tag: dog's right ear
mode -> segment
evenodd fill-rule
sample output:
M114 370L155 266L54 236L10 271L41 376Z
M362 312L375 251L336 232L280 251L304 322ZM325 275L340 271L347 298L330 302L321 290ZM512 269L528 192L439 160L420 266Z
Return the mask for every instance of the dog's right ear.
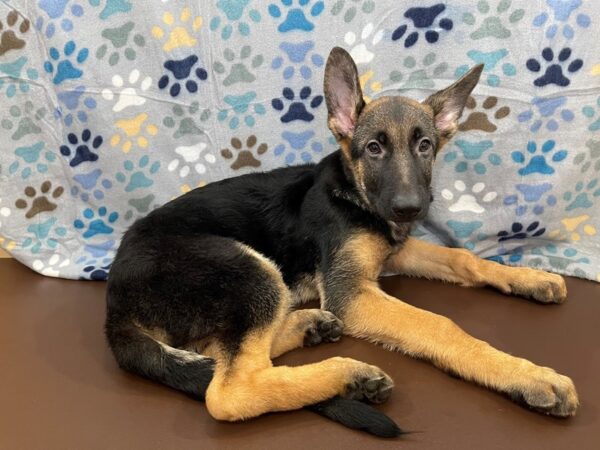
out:
M334 47L330 52L325 69L324 86L324 91L328 112L328 126L338 141L351 140L359 115L365 104L363 99L356 65L347 51L339 47Z

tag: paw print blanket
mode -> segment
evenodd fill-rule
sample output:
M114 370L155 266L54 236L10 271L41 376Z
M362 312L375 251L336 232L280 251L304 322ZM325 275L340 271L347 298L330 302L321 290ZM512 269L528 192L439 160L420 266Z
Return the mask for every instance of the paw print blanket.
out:
M454 81L476 63L485 64L482 80L466 107L457 137L440 153L436 166L434 201L429 218L415 229L416 236L445 245L466 247L480 256L506 264L530 266L600 281L600 18L600 4L591 0L460 0L449 2L434 0L218 0L214 1L52 0L2 0L0 8L0 246L39 273L69 278L105 279L123 232L140 216L191 189L227 177L281 166L315 162L337 148L327 128L322 89L324 63L331 46L344 46L358 64L366 100L385 95L405 95L420 99Z

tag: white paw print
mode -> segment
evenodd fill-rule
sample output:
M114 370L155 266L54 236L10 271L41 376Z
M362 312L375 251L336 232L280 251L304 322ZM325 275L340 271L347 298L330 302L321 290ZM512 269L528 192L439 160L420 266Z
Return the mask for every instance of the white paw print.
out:
M497 196L497 192L491 191L484 194L485 184L481 182L474 184L471 189L471 193L465 193L466 189L465 183L458 179L454 184L454 189L457 191L456 196L459 196L455 203L451 204L448 209L452 212L461 212L466 211L476 213L483 213L486 209L478 202L488 203L494 200ZM449 201L455 200L455 195L450 189L444 189L440 192L443 198ZM481 199L478 201L478 197Z
M0 207L0 228L2 225L2 218L5 218L11 215L11 210L7 207ZM2 199L0 199L0 204L2 203Z
M207 143L201 142L191 146L181 146L176 148L175 151L183 159L176 158L171 161L168 166L168 169L171 173L179 168L179 176L183 178L189 175L192 166L198 174L204 174L207 169L205 163L214 164L216 161L216 157L211 153L203 153L207 147ZM202 160L201 156L203 156L204 162Z
M102 95L104 99L111 101L117 98L117 100L112 109L115 112L120 112L130 106L138 106L142 105L146 102L146 98L138 94L138 91L144 92L148 90L152 84L152 80L148 75L142 79L139 70L135 69L130 72L128 79L128 83L130 86L123 88L124 84L123 78L119 75L114 75L112 78L112 84L115 89L114 90L106 89L102 90ZM139 83L139 87L136 87Z
M70 260L68 259L62 260L58 254L55 254L45 263L38 259L33 261L32 265L33 269L45 276L56 277L60 276L60 269L64 268L70 265Z
M357 39L357 37L355 33L351 31L347 32L344 38L345 43L350 46L355 46L350 50L350 54L357 65L371 62L374 57L374 53L368 50L367 45L365 41L370 37L374 30L374 26L373 23L368 23L363 29L361 33L361 42L356 45L354 45ZM381 29L374 34L371 44L373 46L377 45L382 39L385 31Z

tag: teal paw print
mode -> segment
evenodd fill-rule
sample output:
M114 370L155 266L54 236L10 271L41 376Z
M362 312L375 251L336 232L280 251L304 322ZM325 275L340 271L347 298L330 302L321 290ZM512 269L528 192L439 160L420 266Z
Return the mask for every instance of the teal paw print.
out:
M464 140L457 140L451 150L444 155L444 161L448 163L457 161L455 165L455 171L459 173L467 172L471 167L477 174L482 175L486 173L488 169L488 164L492 166L499 166L502 162L501 156L496 153L488 151L493 148L493 142L489 140L471 142Z
M241 36L249 36L250 32L250 22L259 23L262 17L257 9L250 9L246 14L246 7L250 0L217 0L217 7L225 14L224 18L219 15L212 18L209 26L211 31L221 31L221 38L226 41L232 36L234 29L234 25L237 25L237 30ZM247 19L243 18L247 15Z
M63 50L64 59L61 59L60 51L54 47L51 47L49 51L50 59L44 63L44 68L47 73L54 76L52 82L57 85L68 79L77 79L82 77L83 73L77 66L83 64L87 59L89 55L89 50L85 48L80 49L75 55L76 47L75 42L71 40L66 43ZM75 63L71 62L71 57L75 56Z
M594 205L593 201L595 197L600 197L600 188L598 185L598 179L594 179L587 183L580 181L576 184L574 190L565 192L563 195L563 201L569 202L564 211L571 211L580 208L586 209L591 207Z
M56 217L52 217L42 222L37 222L28 226L26 231L32 235L32 236L25 238L21 244L21 248L28 249L33 254L39 253L44 247L52 250L57 248L59 240L63 239L67 233L67 229L62 226L55 226L58 219Z
M586 173L591 167L595 172L600 172L600 141L598 140L591 139L586 142L586 147L588 147L588 150L578 153L575 157L573 161L574 165L580 166L581 173Z
M148 155L143 155L137 164L137 168L134 161L126 160L123 165L125 171L116 174L116 180L121 183L127 183L125 187L125 192L131 192L135 190L152 186L155 182L149 177L157 173L160 167L160 162L156 161L150 165L150 159Z
M208 109L200 110L199 102L195 101L188 106L174 105L172 109L172 116L166 116L163 120L163 125L168 128L174 130L173 136L176 139L189 135L194 136L206 134L199 124L199 122L204 122L208 120L210 116L210 110Z
M132 8L132 3L127 0L88 0L90 5L94 7L98 7L104 5L102 10L99 15L101 20L105 20L114 14L123 13L129 12Z
M482 0L477 3L477 16L469 12L463 14L463 22L468 25L475 26L479 25L476 30L470 34L471 39L476 40L482 39L488 37L499 39L508 39L511 35L511 31L504 25L508 22L509 27L514 27L515 24L522 20L525 14L525 10L520 8L511 10L511 0L501 0L496 7L495 12L491 10L489 3L485 0ZM483 16L483 21L479 22Z
M552 267L562 272L567 271L572 264L591 264L589 258L580 255L576 249L569 247L561 251L554 244L550 244L543 247L532 249L531 254L536 256L529 260L528 265L531 267L538 267L542 268L548 264ZM573 274L580 277L588 278L585 272L580 268L574 268ZM547 264L543 264L546 260Z
M600 130L600 116L598 113L600 110L600 95L596 101L596 105L592 106L587 106L583 107L582 111L583 115L592 121L589 125L588 128L589 131L596 131Z
M419 63L413 56L407 56L403 61L404 69L390 72L389 77L390 81L395 84L395 88L399 90L417 89L420 88L430 89L435 86L434 79L438 78L444 74L448 68L447 62L442 62L435 64L437 57L435 53L427 53Z
M324 9L324 1L317 1L310 6L312 0L297 0L297 7L293 6L294 0L280 0L282 7L274 3L270 4L268 8L269 15L276 19L282 19L285 13L285 17L278 27L278 31L282 33L288 32L296 30L303 31L312 31L314 28L314 23L310 21L306 14L312 19L320 15Z
M266 108L260 103L253 103L257 95L255 91L250 91L241 95L226 95L224 98L225 103L232 108L220 110L217 117L220 122L228 121L228 125L230 129L238 129L241 119L249 127L255 126L255 115L264 115L266 112Z
M486 77L486 81L489 86L496 87L501 84L501 76L508 77L512 77L516 75L516 67L511 63L505 62L500 65L501 61L508 56L508 50L504 48L495 51L485 52L477 50L471 50L467 52L467 56L472 60L474 64L484 64L483 72ZM457 68L455 72L455 77L459 78L466 74L472 66L468 65L462 65Z
M129 199L127 203L131 208L126 211L124 217L126 221L129 221L145 216L150 210L158 208L160 205L154 202L156 198L154 194L149 194L145 196L138 198L133 198Z
M21 106L14 105L9 108L9 116L5 117L0 123L0 124L3 129L13 131L11 137L14 141L18 141L27 136L32 135L40 134L42 130L38 123L43 120L46 115L47 111L45 107L41 107L36 109L34 105L31 101L28 100Z
M555 170L547 161L546 157L550 158L552 162L557 163L562 161L566 158L568 154L566 150L556 150L556 144L554 140L546 140L538 150L537 144L533 141L529 141L527 145L527 153L520 151L514 151L511 155L513 161L521 165L526 165L518 170L519 175L523 176L537 173L547 175L555 173Z
M95 213L93 209L88 208L83 211L83 216L84 220L76 219L73 224L76 229L83 231L82 235L86 240L100 234L104 234L108 235L112 234L114 230L110 225L115 223L118 219L119 216L117 212L111 212L109 215L106 207L102 206Z
M45 150L45 143L41 141L31 145L18 147L15 150L16 160L8 167L8 173L12 175L20 171L21 178L25 180L34 173L38 173L42 174L47 173L50 164L56 161L56 155L51 151Z
M470 250L474 249L477 242L485 240L488 236L482 233L475 234L477 233L475 232L483 226L483 222L479 221L465 221L449 220L445 223L452 231L457 244L461 245L461 246Z
M23 72L24 69L28 60L24 55L12 62L0 64L0 90L4 90L6 97L11 98L15 96L19 90L22 93L28 93L30 89L31 83L37 80L40 75L36 69L29 67Z
M216 73L220 75L226 75L222 83L226 87L240 83L249 83L256 80L255 71L263 64L264 60L263 55L256 55L252 58L252 48L247 45L241 48L238 57L232 49L225 49L223 53L225 63L217 61L213 64L213 68Z
M338 0L333 5L330 11L331 15L335 17L341 15L342 15L345 23L351 23L356 16L356 14L360 8L361 16L372 13L375 8L375 1L371 0Z
M107 60L110 66L118 64L122 57L130 61L134 61L137 56L136 47L141 48L145 46L145 38L139 33L134 34L130 44L130 37L134 28L134 23L130 21L118 27L104 29L101 34L102 37L109 41L111 46L110 55ZM109 51L109 45L105 42L96 50L96 58L102 61Z

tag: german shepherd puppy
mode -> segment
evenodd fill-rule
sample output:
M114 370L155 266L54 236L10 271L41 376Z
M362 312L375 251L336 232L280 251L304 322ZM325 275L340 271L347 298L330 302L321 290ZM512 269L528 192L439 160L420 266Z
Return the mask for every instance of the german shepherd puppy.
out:
M341 148L318 163L234 177L196 189L168 203L139 220L125 233L108 278L106 336L118 363L124 369L205 400L209 413L218 420L238 421L270 412L292 410L312 405L312 409L346 425L386 437L401 432L385 415L357 400L379 403L390 397L393 381L380 368L341 356L298 367L272 366L272 359L294 348L339 340L342 333L369 340L431 362L443 370L505 394L535 410L557 416L573 416L579 404L573 381L553 370L510 355L466 334L449 319L411 306L383 292L376 281L382 272L402 273L471 286L491 285L503 292L529 297L541 303L561 303L567 295L563 277L527 268L512 268L478 258L466 250L443 248L408 237L413 222L426 216L432 197L430 188L434 159L456 131L463 108L483 69L481 64L453 84L420 102L401 97L384 97L366 104L362 96L356 66L345 49L332 49L325 70L324 90L328 111L328 124ZM320 299L321 309L292 310L293 306L312 299Z

